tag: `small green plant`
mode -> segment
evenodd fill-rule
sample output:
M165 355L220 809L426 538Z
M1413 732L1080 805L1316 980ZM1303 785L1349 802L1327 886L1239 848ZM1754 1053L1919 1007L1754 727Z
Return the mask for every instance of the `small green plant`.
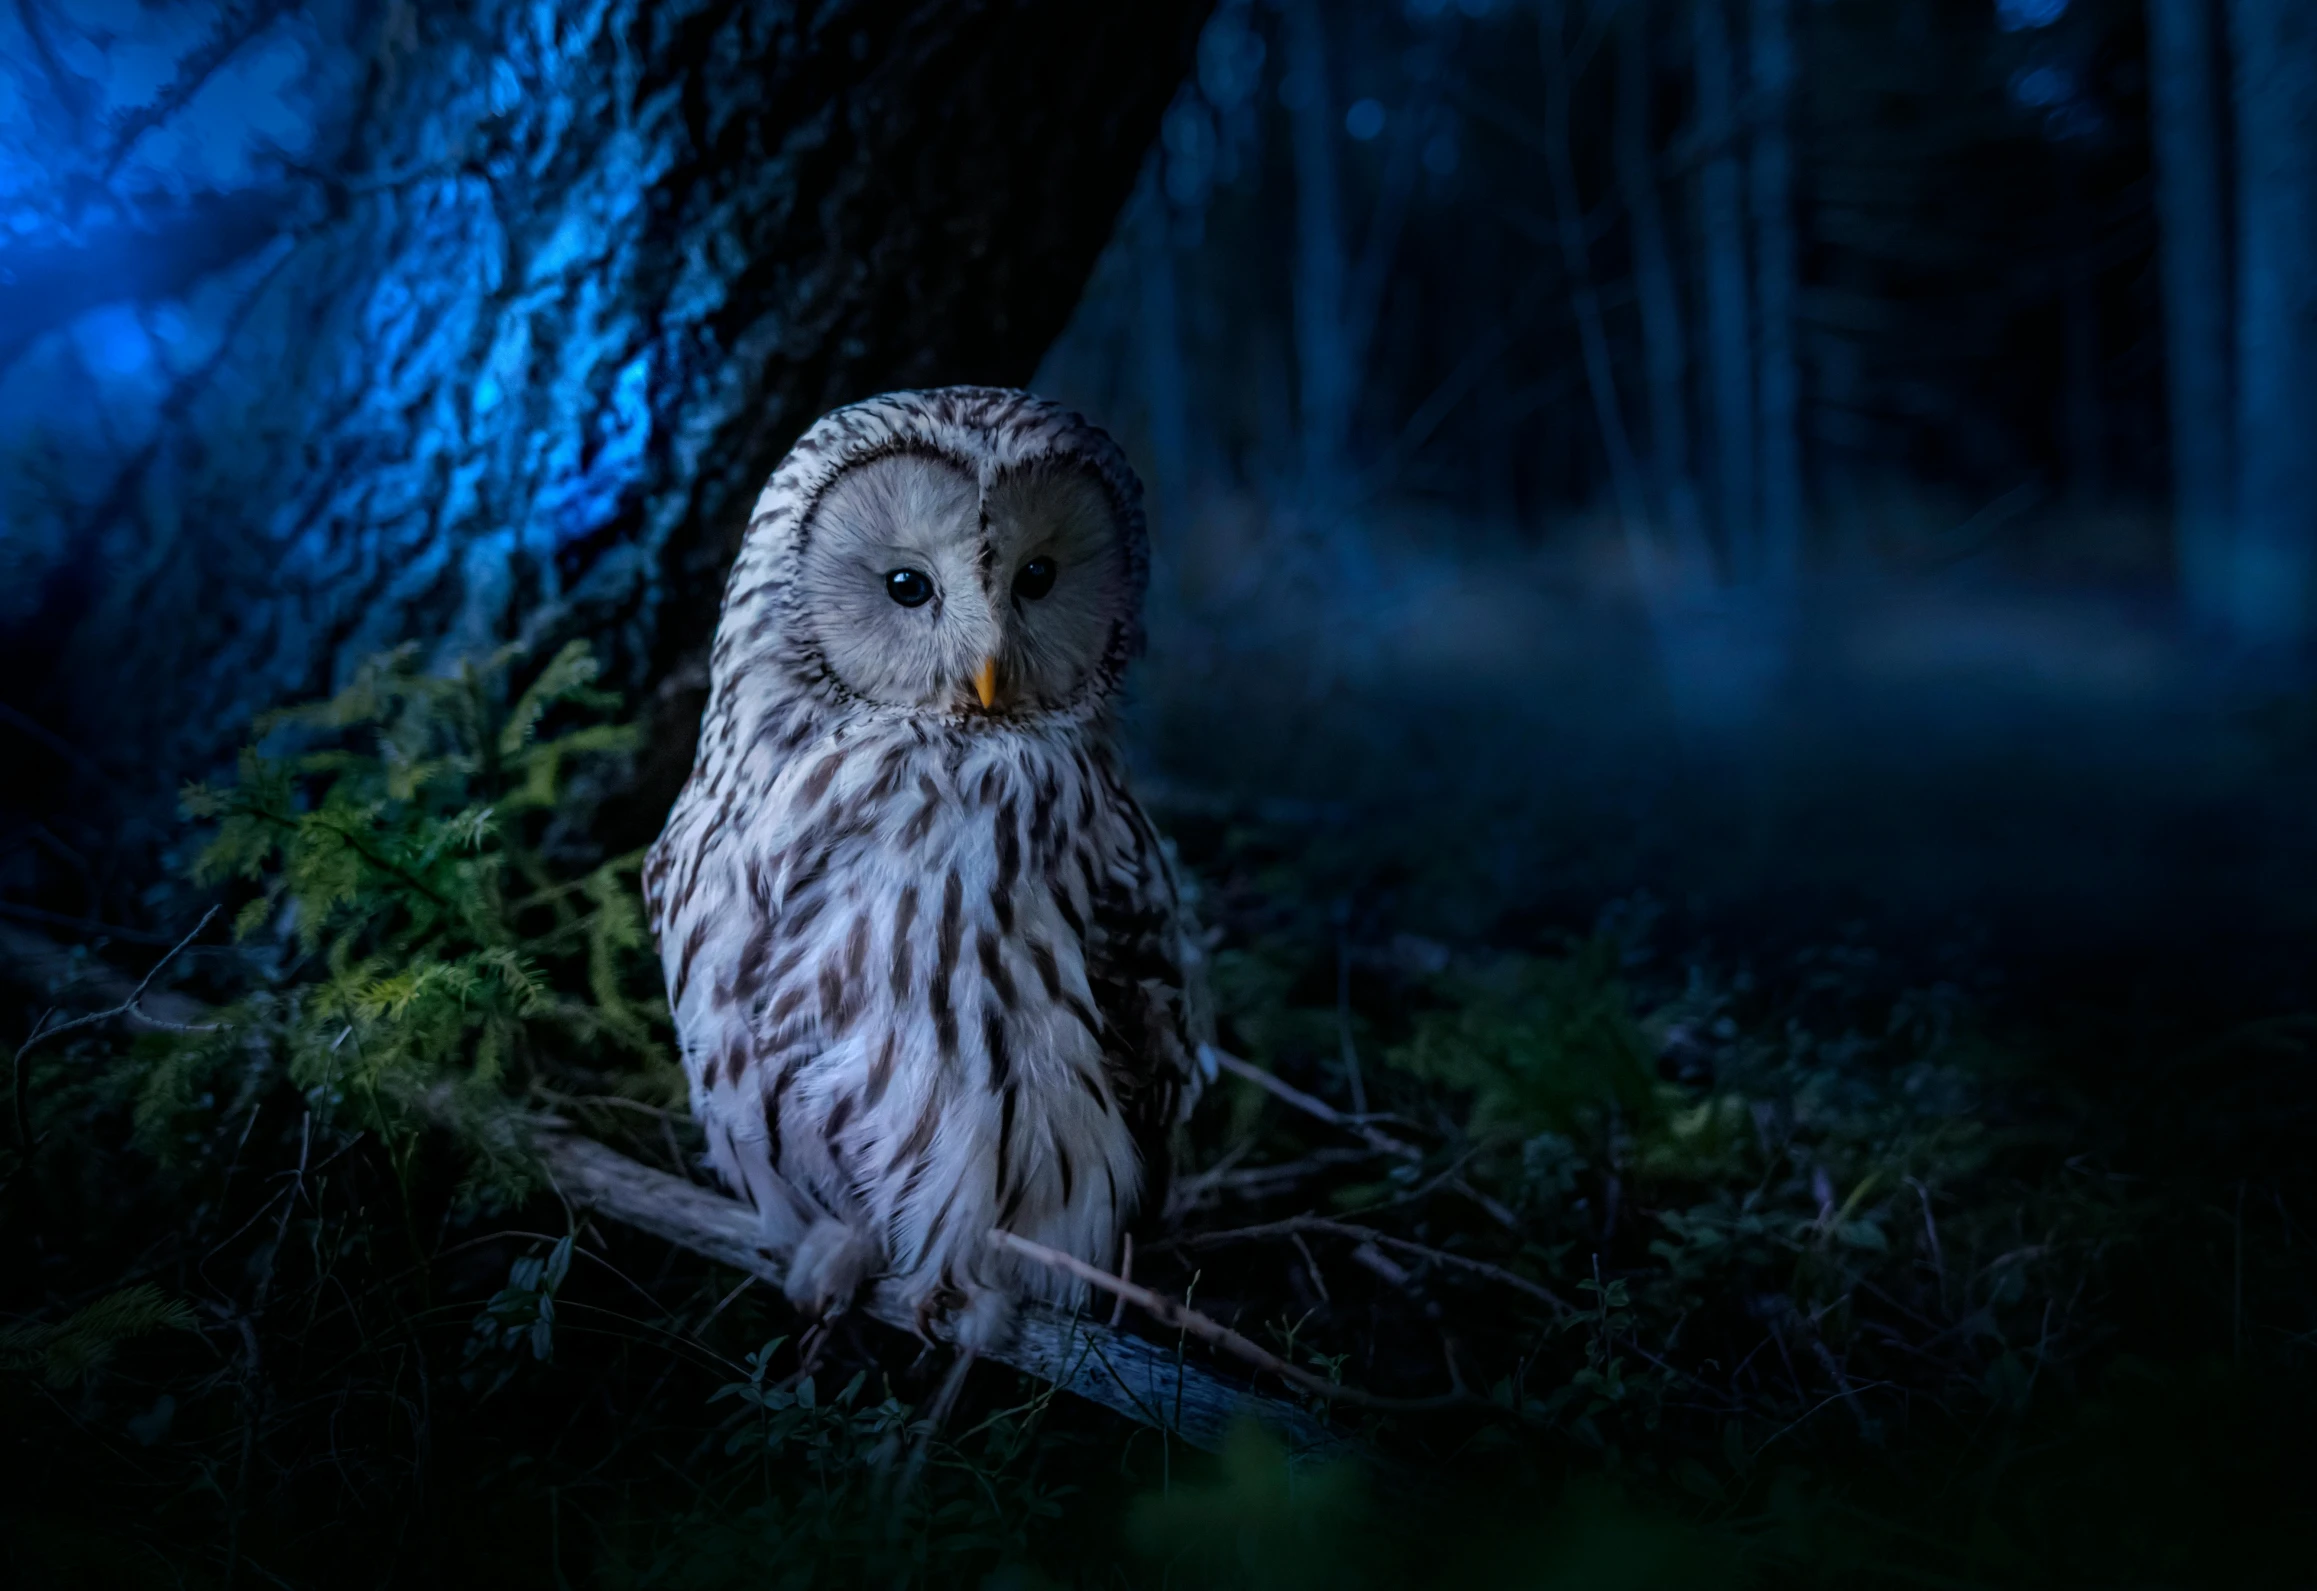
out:
M1560 957L1511 955L1448 982L1449 1006L1417 1016L1409 1042L1388 1052L1390 1062L1421 1080L1464 1095L1470 1100L1469 1130L1477 1136L1508 1135L1525 1138L1542 1131L1568 1131L1577 1121L1614 1108L1629 1116L1653 1114L1660 1106L1660 1090L1630 995L1618 973L1619 943L1599 935Z
M576 774L591 761L626 756L635 744L584 643L572 642L516 690L516 647L443 675L424 671L409 647L373 660L331 700L267 715L231 786L191 786L182 797L188 815L217 825L191 869L196 882L242 889L236 938L271 952L272 973L230 1007L216 1032L166 1046L139 1107L140 1123L156 1142L222 1063L257 1039L275 1051L290 1080L327 1121L347 1116L404 1148L426 1122L455 1128L500 1181L520 1181L522 1157L505 1119L505 1102L559 1070L593 1067L630 1093L672 1097L676 1088L633 880L641 853L596 859L566 820Z
M55 1323L20 1321L0 1327L0 1371L38 1374L49 1387L60 1389L77 1384L103 1365L121 1341L165 1331L191 1331L196 1324L189 1306L147 1283L106 1294Z

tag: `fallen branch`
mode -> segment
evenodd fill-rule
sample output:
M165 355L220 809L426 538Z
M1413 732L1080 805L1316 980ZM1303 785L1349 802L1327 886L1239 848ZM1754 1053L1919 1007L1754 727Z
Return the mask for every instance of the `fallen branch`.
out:
M1297 1455L1349 1455L1352 1446L1299 1408L1239 1387L1155 1344L1034 1302L1024 1302L1009 1341L985 1356L1206 1450L1217 1451L1231 1426L1249 1417L1268 1428ZM651 1169L595 1141L564 1133L542 1133L535 1144L557 1185L574 1203L780 1287L785 1258L763 1245L757 1216L746 1205L678 1177ZM890 1284L880 1284L861 1303L865 1314L915 1336L916 1312ZM1382 1407L1433 1407L1435 1403L1381 1401ZM1318 1382L1316 1390L1340 1397L1342 1391Z
M1213 1046L1204 1047L1219 1068L1260 1087L1288 1105L1329 1124L1358 1135L1377 1151L1403 1158L1421 1160L1423 1151L1376 1128L1369 1117L1339 1112L1321 1100L1290 1085L1269 1072Z
M1473 1401L1463 1391L1425 1398L1397 1398L1378 1395L1324 1380L1288 1363L1239 1333L1173 1299L1120 1278L1074 1256L1002 1230L992 1230L988 1240L1007 1251L1076 1277L1139 1307L1164 1324L1191 1334L1313 1395L1366 1408L1399 1411L1437 1410Z

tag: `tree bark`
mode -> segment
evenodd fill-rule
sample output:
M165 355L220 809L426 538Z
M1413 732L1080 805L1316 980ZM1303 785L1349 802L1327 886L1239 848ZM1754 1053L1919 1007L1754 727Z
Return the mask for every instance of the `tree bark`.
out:
M2231 13L2238 165L2237 434L2237 535L2231 558L2230 607L2238 637L2258 649L2289 649L2308 638L2317 557L2317 266L2317 11L2304 0L2232 0Z
M57 508L11 501L8 526L66 549L46 577L44 636L10 638L9 703L104 768L109 804L60 761L40 798L50 815L71 807L114 848L133 819L164 835L175 787L228 753L261 708L330 686L368 653L410 639L447 658L520 635L589 634L627 688L658 686L638 825L652 823L690 753L702 656L749 502L793 436L827 407L899 385L1024 381L1066 319L1189 60L1203 0L1091 7L1064 0L842 0L810 7L764 0L600 0L549 8L404 2L377 12L340 155L264 185L258 233L169 277L88 290L44 255L34 282L61 307L31 304L23 277L0 268L0 335L56 336L72 295L230 297L215 351L176 379L150 435Z
M2214 0L2148 0L2149 52L2159 222L2176 570L2190 614L2210 624L2226 616L2226 573L2232 498L2231 302L2218 17Z

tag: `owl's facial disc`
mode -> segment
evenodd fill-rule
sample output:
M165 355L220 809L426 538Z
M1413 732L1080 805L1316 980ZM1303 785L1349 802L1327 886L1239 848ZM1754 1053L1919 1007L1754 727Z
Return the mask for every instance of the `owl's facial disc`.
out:
M999 700L1055 709L1076 698L1099 669L1134 600L1116 505L1098 476L1074 461L1049 458L1001 475L990 487L985 506L994 605L1003 615L1005 646L998 660Z
M1009 715L1063 707L1077 696L1102 662L1128 594L1127 564L1109 494L1095 475L1066 461L1037 461L996 479L985 500L974 478L956 463L903 452L875 459L841 473L813 508L798 581L824 662L850 692L873 701L943 713L974 710Z

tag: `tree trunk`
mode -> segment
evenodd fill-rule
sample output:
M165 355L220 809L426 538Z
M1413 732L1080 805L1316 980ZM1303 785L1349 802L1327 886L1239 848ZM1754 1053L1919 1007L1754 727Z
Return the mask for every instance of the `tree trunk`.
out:
M2187 607L2200 621L2219 622L2225 615L2232 497L2231 293L2216 0L2148 0L2149 54L2159 221L2176 565Z
M1284 25L1296 201L1296 246L1293 299L1302 494L1316 518L1324 523L1347 480L1355 377L1345 323L1349 275L1336 160L1337 121L1329 85L1325 23L1318 0L1288 0Z
M2068 501L2080 514L2096 510L2105 498L2105 363L2100 324L2097 274L2089 241L2096 237L2097 215L2083 194L2080 174L2063 165L2064 183L2059 206L2070 240L2062 270L2061 303L2064 384L2063 423Z
M1698 140L1705 154L1700 183L1706 310L1706 362L1716 468L1713 484L1723 546L1735 573L1758 575L1762 562L1756 540L1756 477L1754 387L1745 222L1736 112L1737 72L1723 0L1693 0L1694 48L1698 106Z
M1162 176L1162 158L1152 158L1130 208L1127 231L1135 286L1132 338L1150 461L1148 513L1155 532L1151 589L1148 597L1154 634L1170 624L1178 634L1190 595L1187 536L1194 524L1197 490L1193 460L1191 384L1183 349L1174 213Z
M1756 103L1750 163L1759 324L1758 346L1762 573L1775 588L1790 589L1799 572L1806 517L1800 434L1800 380L1795 333L1799 278L1789 119L1792 113L1796 69L1791 0L1750 0L1751 79Z
M1630 552L1638 553L1650 526L1641 474L1631 443L1616 380L1615 363L1590 263L1582 199L1577 183L1571 141L1573 84L1565 32L1564 6L1557 0L1546 0L1540 11L1541 48L1545 81L1546 164L1552 214L1563 268L1569 281L1584 369L1624 536Z
M165 835L175 786L230 751L258 709L329 685L369 652L409 639L446 658L519 635L588 634L625 687L659 686L637 823L649 826L689 757L705 646L749 503L791 438L827 407L898 385L1024 381L1066 318L1190 58L1201 0L1108 7L1054 0L847 0L806 8L760 0L601 0L551 7L404 3L378 10L349 50L344 123L331 151L239 194L230 255L106 277L113 255L91 250L77 275L40 254L41 305L28 304L21 238L0 245L0 359L21 321L19 375L42 380L75 346L65 312L120 301L168 299L212 339L175 370L146 431L42 500L0 482L11 537L61 550L42 576L49 633L11 637L6 706L74 749L43 758L34 814L72 808L109 849L137 819ZM58 227L49 254L96 233ZM35 454L82 441L32 437L21 452Z
M1130 226L1137 291L1135 328L1153 474L1153 521L1169 517L1178 525L1187 524L1192 507L1189 380L1183 357L1172 212L1155 161L1135 198Z
M2240 639L2261 649L2290 649L2306 639L2310 627L2313 574L2317 574L2317 263L2317 11L2304 0L2233 0L2231 11L2238 163L2237 439L2238 451L2237 535L2231 569L2231 610Z
M1655 170L1652 106L1652 67L1648 0L1625 0L1617 18L1618 83L1614 137L1619 187L1631 233L1648 394L1651 473L1658 509L1685 559L1700 538L1696 494L1691 475L1688 412L1689 349L1681 296L1672 260Z

